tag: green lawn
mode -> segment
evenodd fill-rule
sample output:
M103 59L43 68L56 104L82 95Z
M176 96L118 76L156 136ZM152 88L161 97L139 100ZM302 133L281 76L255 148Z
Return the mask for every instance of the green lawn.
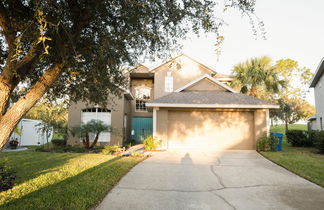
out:
M113 186L134 166L144 158L120 157L98 154L68 153L54 153L27 151L20 152L0 153L0 162L7 160L10 165L12 165L17 177L14 187L8 191L0 192L0 209L87 209L99 203Z
M311 147L292 147L287 141L284 135L283 144L283 151L279 152L261 152L261 154L276 163L301 176L307 179L324 187L324 155L318 154L316 149ZM307 130L307 125L301 125L295 124L297 125L289 125L289 129ZM284 125L279 125L271 128L271 132L277 132L284 133Z

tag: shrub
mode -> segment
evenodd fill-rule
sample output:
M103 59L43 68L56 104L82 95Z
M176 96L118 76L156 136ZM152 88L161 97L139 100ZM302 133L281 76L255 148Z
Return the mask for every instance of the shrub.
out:
M144 149L147 150L156 150L159 145L161 144L161 140L159 140L151 136L150 136L146 137L146 138L143 143L144 143Z
M102 154L107 154L105 155L112 154L117 152L121 152L122 150L120 146L116 145L111 145L113 146L107 145L107 147L106 145L102 151Z
M315 145L317 149L318 149L320 153L324 153L324 131L317 131L316 134L316 138Z
M140 152L135 151L131 153L130 156L133 157L144 157L145 155L144 154Z
M67 142L66 140L62 139L52 139L51 141L54 146L58 147L62 147L66 146Z
M13 173L7 165L8 164L2 163L0 163L0 192L3 191L5 191L12 188L15 180L16 178L15 174Z
M262 137L260 137L257 141L256 148L257 146L257 151L275 151L275 142L276 140L272 134L268 137L266 133L264 133Z
M287 139L288 143L289 143L293 146L311 146L313 145L313 141L309 136L307 131L299 130L288 130L286 134Z

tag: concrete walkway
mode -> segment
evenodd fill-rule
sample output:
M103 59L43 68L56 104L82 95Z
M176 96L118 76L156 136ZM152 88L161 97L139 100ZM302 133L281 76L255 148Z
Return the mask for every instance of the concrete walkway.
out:
M324 209L324 189L280 167L264 158L255 151L233 151L228 151L203 153L199 152L189 152L179 151L158 153L133 168L106 197L97 209L174 209L178 210L185 209L250 209L303 209L307 210Z

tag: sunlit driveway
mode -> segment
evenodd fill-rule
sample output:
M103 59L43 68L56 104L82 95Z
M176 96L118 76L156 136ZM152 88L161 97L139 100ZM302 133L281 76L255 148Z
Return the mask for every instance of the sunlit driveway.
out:
M323 209L324 205L324 189L280 167L264 158L255 151L235 151L218 151L205 153L192 151L178 151L158 153L133 168L107 196L98 208L99 209L215 209Z

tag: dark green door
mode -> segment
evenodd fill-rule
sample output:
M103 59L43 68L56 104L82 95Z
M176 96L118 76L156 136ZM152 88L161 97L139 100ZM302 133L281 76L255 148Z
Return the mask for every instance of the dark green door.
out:
M142 143L145 138L152 135L153 125L153 123L152 118L145 118L139 117L135 117L133 118L132 119L132 139L134 139L136 143Z

